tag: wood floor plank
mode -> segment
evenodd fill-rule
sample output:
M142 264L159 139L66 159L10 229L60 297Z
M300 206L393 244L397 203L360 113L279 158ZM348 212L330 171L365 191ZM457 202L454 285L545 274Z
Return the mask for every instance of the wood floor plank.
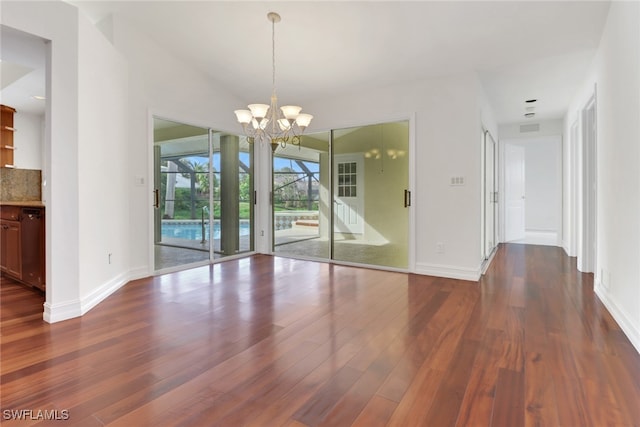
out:
M82 317L50 325L42 321L43 295L0 276L0 408L4 410L67 410L71 419L55 425L75 426L246 426L250 427L373 426L631 426L640 425L640 356L593 291L593 275L577 272L575 259L567 257L561 248L512 244L501 244L488 270L479 283L259 255L130 282ZM2 420L2 426L54 425L43 420Z
M523 373L501 368L499 371L496 386L495 396L491 422L491 427L516 426L520 426L524 425L524 377Z
M525 426L530 427L541 426L558 426L559 422L556 404L557 400L553 386L553 377L547 366L548 363L544 353L534 352L527 352L525 358L524 397L525 403Z
M469 382L474 360L478 351L479 343L475 341L463 340L457 349L456 354L452 357L451 362L443 380L434 398L431 408L426 417L432 425L453 426L458 418L464 395Z
M321 424L329 413L346 392L351 388L362 375L362 372L346 366L341 369L320 389L299 409L294 413L293 418L309 426L316 426Z
M379 396L375 395L369 400L367 405L358 416L351 426L356 427L382 427L386 426L393 412L397 408L397 403Z

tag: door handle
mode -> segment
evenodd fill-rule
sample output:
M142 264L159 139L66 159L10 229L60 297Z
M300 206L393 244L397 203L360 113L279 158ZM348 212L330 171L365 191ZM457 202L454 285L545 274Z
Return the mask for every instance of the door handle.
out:
M405 189L404 192L404 206L405 208L411 206L411 193L410 191Z
M157 210L159 207L159 189L155 189L154 192L154 206Z

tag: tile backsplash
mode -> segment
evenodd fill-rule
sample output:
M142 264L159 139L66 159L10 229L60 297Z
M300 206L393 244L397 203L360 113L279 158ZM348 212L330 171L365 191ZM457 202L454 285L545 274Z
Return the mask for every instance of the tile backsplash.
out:
M42 201L41 175L41 170L6 168L0 168L0 201L6 202L23 201Z

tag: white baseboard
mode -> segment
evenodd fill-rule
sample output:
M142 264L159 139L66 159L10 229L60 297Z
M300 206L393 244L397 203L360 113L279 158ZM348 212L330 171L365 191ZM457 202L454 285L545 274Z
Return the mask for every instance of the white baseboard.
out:
M638 353L640 353L640 330L638 325L634 325L634 323L628 315L609 297L607 293L599 283L596 283L595 292L598 297L619 325Z
M82 316L102 301L129 281L129 274L122 274L112 279L95 290L85 297L81 299L81 306Z
M527 244L543 245L550 246L561 246L558 237L558 233L554 231L536 230L525 230L525 236L526 234L525 240Z
M73 300L71 301L54 304L44 303L44 307L43 320L49 323L53 323L80 316L82 315L81 304L79 300Z
M152 276L151 275L148 268L145 265L144 267L140 267L132 269L129 272L129 276L128 280L130 281L132 280L136 280L148 277Z
M81 316L83 315L104 300L114 292L119 289L131 280L133 280L130 273L126 273L118 276L105 283L80 300L75 300L53 304L45 303L44 306L43 320L49 323L53 323ZM140 277L147 277L145 274Z
M454 266L425 263L416 263L415 273L425 275L471 281L478 282L481 276L481 266L475 269Z
M494 258L498 248L496 247L491 253L488 259L483 260L483 261L481 265L481 274L483 275L485 274Z

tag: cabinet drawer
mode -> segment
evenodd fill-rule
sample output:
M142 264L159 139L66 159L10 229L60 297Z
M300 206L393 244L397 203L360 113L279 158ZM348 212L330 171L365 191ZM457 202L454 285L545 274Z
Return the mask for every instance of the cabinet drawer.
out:
M0 209L0 219L6 220L17 221L20 219L21 207L17 206L1 206Z

